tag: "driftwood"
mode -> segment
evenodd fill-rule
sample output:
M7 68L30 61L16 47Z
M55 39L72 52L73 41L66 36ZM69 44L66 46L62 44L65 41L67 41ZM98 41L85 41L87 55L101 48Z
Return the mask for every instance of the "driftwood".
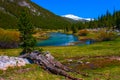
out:
M71 76L68 74L67 73L67 72L71 72L72 70L66 66L65 66L59 62L55 60L53 56L48 52L44 53L42 53L38 51L34 51L32 52L27 54L27 53L23 55L19 56L23 58L24 56L24 58L28 58L32 60L34 63L39 65L43 67L41 68L45 68L43 69L47 70L52 73L55 74L61 75L66 77L72 80L84 80L82 79L75 78Z

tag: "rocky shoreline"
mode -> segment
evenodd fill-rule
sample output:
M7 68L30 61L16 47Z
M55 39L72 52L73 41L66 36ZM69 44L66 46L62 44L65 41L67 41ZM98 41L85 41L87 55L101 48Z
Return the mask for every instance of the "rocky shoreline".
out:
M4 56L0 56L0 70L7 70L7 68L12 67L16 67L16 66L20 67L21 66L25 66L25 65L30 63L27 59L23 58L14 57Z

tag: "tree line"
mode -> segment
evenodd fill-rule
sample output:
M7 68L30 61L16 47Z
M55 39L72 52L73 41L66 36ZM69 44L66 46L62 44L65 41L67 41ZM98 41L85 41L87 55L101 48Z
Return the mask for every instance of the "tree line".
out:
M111 13L108 11L106 11L106 14L100 16L96 19L92 20L88 22L89 21L83 22L72 23L71 26L65 28L66 31L72 30L74 34L76 32L78 31L76 30L83 29L87 29L85 28L89 29L90 28L91 29L96 28L100 28L115 29L120 30L120 11L115 11L112 13Z

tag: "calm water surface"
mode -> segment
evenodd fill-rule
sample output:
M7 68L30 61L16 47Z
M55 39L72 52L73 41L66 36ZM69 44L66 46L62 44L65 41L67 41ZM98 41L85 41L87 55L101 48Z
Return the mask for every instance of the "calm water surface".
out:
M70 43L78 42L79 41L77 36L71 34L67 34L56 32L52 33L49 33L50 38L46 40L39 41L37 45L40 46L67 46L72 44ZM86 41L85 44L89 44L89 41ZM78 45L78 44L77 43L77 45ZM80 45L80 44L79 43L79 45Z

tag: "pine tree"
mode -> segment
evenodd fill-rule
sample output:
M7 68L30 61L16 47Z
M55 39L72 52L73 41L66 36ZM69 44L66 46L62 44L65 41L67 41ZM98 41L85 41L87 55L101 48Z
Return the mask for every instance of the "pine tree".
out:
M74 23L71 28L74 34L75 33L76 33L78 29L77 28Z
M120 29L120 16L119 16L116 21L116 25L117 25L116 27L119 31Z
M23 52L25 53L29 52L33 50L36 44L36 40L35 39L32 35L34 30L34 28L31 22L30 16L28 15L30 14L28 10L26 9L24 9L21 13L18 23L18 28L20 32L21 36L20 38L21 42L20 46L23 48Z

